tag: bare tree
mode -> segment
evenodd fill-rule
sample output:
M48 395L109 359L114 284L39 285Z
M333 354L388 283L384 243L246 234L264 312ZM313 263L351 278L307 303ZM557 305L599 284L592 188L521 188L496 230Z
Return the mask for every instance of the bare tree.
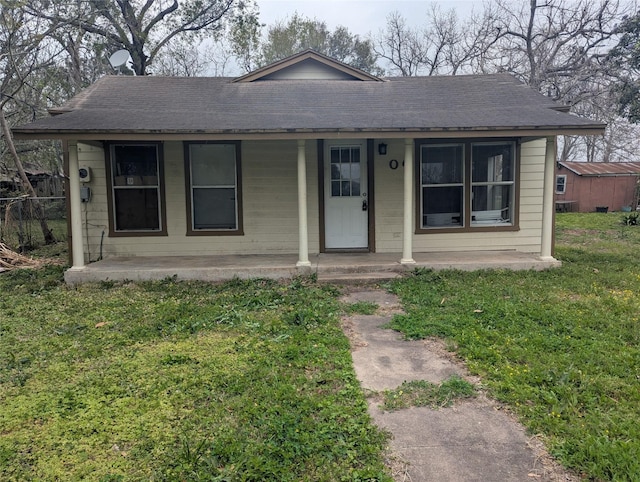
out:
M405 19L397 12L391 13L387 18L387 26L373 37L374 50L381 59L387 63L390 73L401 76L434 75L468 73L474 70L474 66L486 64L478 60L498 38L497 30L490 26L490 17L473 15L465 21L460 20L454 9L443 11L436 3L427 10L425 28L410 28Z
M89 33L100 37L112 44L128 50L131 56L134 72L138 75L145 75L149 66L168 43L177 38L187 38L192 39L205 36L215 37L225 30L225 22L237 15L246 15L249 7L253 5L252 0L186 0L179 2L175 0L99 0L58 3L41 0L27 0L25 8L31 15L57 22L73 25Z
M631 145L628 125L623 129L619 118L615 114L615 99L608 94L615 79L611 76L611 66L607 54L619 37L619 24L630 12L630 5L622 3L618 0L529 0L517 2L510 0L495 0L484 13L498 31L499 38L492 47L494 53L483 69L493 71L507 71L545 95L571 106L573 111L598 121L608 122L610 126L605 135L598 138L567 138L559 155L564 160L570 159L607 161L619 158L625 151L618 146Z
M0 10L0 68L3 74L2 81L0 85L0 130L7 150L15 165L16 170L21 180L22 187L31 198L35 214L40 224L45 243L50 244L55 242L55 238L47 223L43 208L39 202L35 191L27 176L17 151L6 115L6 111L9 107L20 103L24 104L36 114L37 106L31 105L19 98L19 93L27 86L32 75L37 71L43 69L55 54L47 50L44 45L52 30L51 26L43 27L40 22L25 18L23 12L4 6Z
M589 77L607 68L603 61L618 30L618 24L628 11L618 0L580 0L576 1L562 0L531 0L516 2L504 0L495 0L494 6L489 13L501 39L493 45L504 55L496 60L495 69L508 71L516 75L533 88L551 93L556 99L563 99L568 92L565 87L581 77Z
M621 33L620 24L632 13L631 4L618 0L488 0L481 11L462 23L453 11L443 11L437 5L429 8L423 29L408 28L406 21L397 12L388 16L386 28L375 37L375 49L379 56L387 62L392 73L403 76L507 72L545 95L570 106L574 112L610 124L604 137L569 137L561 144L560 159L613 161L632 155L637 136L634 127L619 117L615 97L609 94L616 81L608 51L617 43ZM627 22L629 34L624 52L634 49L638 23ZM623 61L616 66L624 69Z
M225 32L213 38L208 38L201 42L194 48L193 39L173 38L156 57L153 69L153 73L157 75L169 75L192 76L209 75L222 76L227 74L229 69L234 67L234 59L237 66L235 74L239 70L247 72L257 67L259 60L260 37L262 25L258 21L258 13L254 6L248 6L243 12L238 12L226 22Z
M419 30L408 27L404 18L397 11L390 14L387 18L387 25L385 30L379 33L374 42L374 49L381 59L389 63L389 70L393 75L408 76L416 76L426 67L430 64L433 66L434 62L429 62L428 45L424 43L422 35Z
M203 54L206 47L201 43L196 47L191 43L184 41L174 40L165 45L165 49L157 55L153 67L153 74L167 76L184 76L189 77L205 75L209 67L209 63Z

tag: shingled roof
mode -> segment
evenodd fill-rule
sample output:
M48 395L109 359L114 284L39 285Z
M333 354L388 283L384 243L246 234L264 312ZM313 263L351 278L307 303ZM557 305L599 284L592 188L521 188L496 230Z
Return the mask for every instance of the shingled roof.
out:
M442 135L487 135L498 132L527 135L584 134L600 134L606 125L563 112L561 106L506 74L431 77L410 77L382 79L361 77L347 80L291 79L267 80L259 75L238 78L105 76L59 108L51 111L54 115L14 129L17 137L114 139L123 134L165 138L175 135L225 136L231 138L306 136L315 137L357 133L380 137L387 135L414 137L436 137Z

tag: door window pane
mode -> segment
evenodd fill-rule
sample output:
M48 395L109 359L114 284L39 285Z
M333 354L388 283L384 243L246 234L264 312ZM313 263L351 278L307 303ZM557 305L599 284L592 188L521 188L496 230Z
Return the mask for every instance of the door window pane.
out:
M360 147L351 147L341 146L330 148L331 191L331 197L360 197L361 172L360 163Z
M341 194L341 186L340 181L332 181L331 184L331 196L334 197L339 197Z
M350 184L350 182L348 181L341 181L342 187L341 192L341 196L343 197L347 197L351 195Z

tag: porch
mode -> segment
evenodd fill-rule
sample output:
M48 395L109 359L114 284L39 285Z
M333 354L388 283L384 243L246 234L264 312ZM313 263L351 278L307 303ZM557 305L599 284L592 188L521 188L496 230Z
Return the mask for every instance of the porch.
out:
M415 264L400 264L401 253L323 253L309 256L311 266L296 266L298 255L248 255L149 257L114 257L95 262L79 268L71 268L65 274L65 281L69 284L104 281L132 281L159 280L174 276L180 280L224 281L234 278L289 278L299 275L315 274L322 282L373 282L396 278L416 268L440 270L445 269L456 269L468 271L486 269L541 270L560 266L560 262L552 258L542 258L535 254L506 250L496 251L414 253Z

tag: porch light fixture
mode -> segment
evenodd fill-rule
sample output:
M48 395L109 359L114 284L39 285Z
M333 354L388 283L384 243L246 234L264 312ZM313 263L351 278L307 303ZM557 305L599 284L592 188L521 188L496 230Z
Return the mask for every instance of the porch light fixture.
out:
M380 143L378 146L378 151L379 155L386 155L387 153L387 144L383 143Z

